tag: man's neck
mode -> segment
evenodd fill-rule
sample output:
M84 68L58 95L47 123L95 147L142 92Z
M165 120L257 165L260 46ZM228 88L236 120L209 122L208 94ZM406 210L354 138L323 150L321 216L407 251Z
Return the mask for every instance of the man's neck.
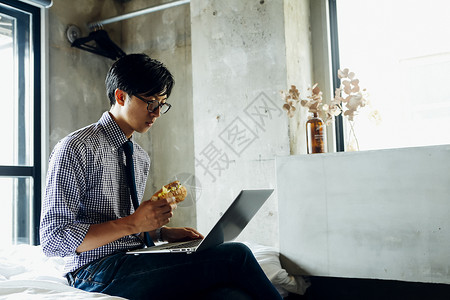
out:
M115 107L113 106L108 113L109 113L111 117L116 123L125 135L127 139L129 139L131 138L134 131L130 130L127 130L127 123L120 118L120 115L119 117L117 116L116 115L113 108Z

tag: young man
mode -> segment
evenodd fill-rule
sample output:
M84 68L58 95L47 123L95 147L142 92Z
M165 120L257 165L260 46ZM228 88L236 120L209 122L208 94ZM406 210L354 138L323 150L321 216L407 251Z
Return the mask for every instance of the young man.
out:
M133 139L133 132L146 133L158 117L168 111L171 105L166 102L174 84L173 77L163 64L143 54L131 54L120 59L113 64L106 77L106 87L111 106L109 112L105 112L98 122L70 134L58 143L50 156L40 230L41 242L45 255L67 257L66 276L70 285L87 291L100 292L132 299L174 299L181 298L202 299L282 299L264 274L249 249L239 243L227 243L208 250L189 255L175 254L127 255L126 250L140 248L153 243L144 240L146 232L154 239L163 237L166 241L194 240L203 236L194 229L163 227L172 218L172 208L168 200L144 201L138 206L133 205L128 185L123 144L132 142L137 199L142 199L150 164L149 156Z

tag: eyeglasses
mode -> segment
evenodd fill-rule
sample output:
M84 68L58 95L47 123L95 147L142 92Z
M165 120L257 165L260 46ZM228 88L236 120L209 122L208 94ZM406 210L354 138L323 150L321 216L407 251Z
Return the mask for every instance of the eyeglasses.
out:
M133 95L137 98L146 103L147 103L147 110L151 113L155 111L159 108L160 108L160 113L163 114L167 113L170 109L171 108L171 104L164 102L166 103L161 103L157 100L146 100L136 95Z

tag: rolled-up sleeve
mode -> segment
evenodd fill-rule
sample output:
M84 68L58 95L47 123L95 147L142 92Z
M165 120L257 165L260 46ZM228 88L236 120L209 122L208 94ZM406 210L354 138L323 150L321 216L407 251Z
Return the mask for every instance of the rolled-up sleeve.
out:
M44 253L48 256L70 256L75 254L78 247L84 239L89 229L90 224L82 223L77 221L82 199L84 197L86 188L86 152L82 143L77 143L76 140L64 139L56 145L50 157L44 199L42 208L40 232L40 240Z

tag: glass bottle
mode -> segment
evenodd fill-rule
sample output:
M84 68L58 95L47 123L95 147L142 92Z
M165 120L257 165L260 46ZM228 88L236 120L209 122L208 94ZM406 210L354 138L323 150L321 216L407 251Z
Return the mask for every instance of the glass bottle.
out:
M306 124L307 148L307 154L318 153L326 153L326 129L325 124L321 118L319 117L317 112L313 112L313 116L308 120Z

